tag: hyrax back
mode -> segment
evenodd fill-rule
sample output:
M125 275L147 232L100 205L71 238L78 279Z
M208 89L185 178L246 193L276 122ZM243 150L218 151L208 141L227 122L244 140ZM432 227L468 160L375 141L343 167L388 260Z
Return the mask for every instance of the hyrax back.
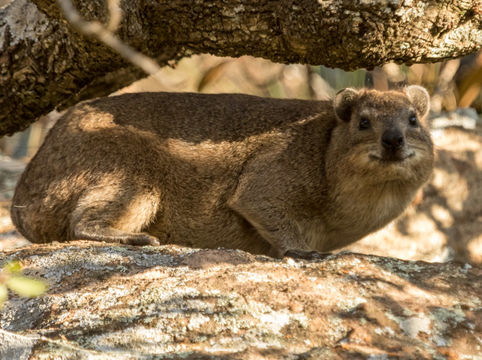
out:
M32 242L44 242L86 239L141 245L147 244L170 243L200 247L225 247L281 256L288 250L331 250L355 241L386 224L402 212L420 186L428 179L433 167L432 141L422 124L428 110L428 95L421 87L409 87L403 92L388 92L344 90L332 101L279 100L232 94L216 95L169 93L139 93L99 99L78 105L63 116L49 133L43 145L27 167L18 184L12 206L12 218L19 231Z

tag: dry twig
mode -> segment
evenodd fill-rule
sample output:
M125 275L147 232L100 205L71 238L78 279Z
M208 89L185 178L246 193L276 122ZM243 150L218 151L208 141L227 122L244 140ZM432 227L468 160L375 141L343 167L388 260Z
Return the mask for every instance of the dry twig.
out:
M161 69L155 60L135 50L135 49L121 41L114 33L118 27L122 19L122 12L119 6L119 0L107 0L109 16L108 26L105 26L97 21L85 21L74 6L71 0L56 0L61 8L66 18L72 26L85 35L93 37L99 40L117 52L128 61L142 69L145 73L150 75L162 85L163 81L159 73Z

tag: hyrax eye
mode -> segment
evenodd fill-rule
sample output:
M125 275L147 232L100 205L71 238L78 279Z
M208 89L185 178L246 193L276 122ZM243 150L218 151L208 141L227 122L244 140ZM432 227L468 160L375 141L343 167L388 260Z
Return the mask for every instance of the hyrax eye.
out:
M370 128L370 120L366 117L362 116L359 121L359 129L361 130L365 130Z
M418 125L417 118L418 117L414 114L411 114L409 117L409 124L414 127Z

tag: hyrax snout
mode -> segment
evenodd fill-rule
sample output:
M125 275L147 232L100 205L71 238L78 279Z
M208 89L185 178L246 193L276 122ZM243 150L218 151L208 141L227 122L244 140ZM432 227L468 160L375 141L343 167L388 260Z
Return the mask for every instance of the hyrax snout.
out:
M422 87L410 86L401 91L343 90L331 101L280 100L233 94L210 95L173 93L138 93L98 99L80 104L68 111L54 126L36 155L28 165L17 186L12 206L12 218L19 231L29 240L36 243L85 239L138 245L171 243L205 248L226 247L279 256L289 251L327 251L347 245L380 228L401 214L417 191L429 177L433 168L433 145L424 124L429 106L428 94Z

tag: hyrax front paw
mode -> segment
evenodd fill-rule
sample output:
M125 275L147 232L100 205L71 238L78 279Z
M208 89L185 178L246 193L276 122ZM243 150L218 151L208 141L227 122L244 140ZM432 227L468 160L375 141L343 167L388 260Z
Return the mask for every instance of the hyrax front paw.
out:
M300 250L289 250L285 252L284 257L290 257L295 259L312 260L322 260L331 255L332 255L332 253L326 252L308 251Z

